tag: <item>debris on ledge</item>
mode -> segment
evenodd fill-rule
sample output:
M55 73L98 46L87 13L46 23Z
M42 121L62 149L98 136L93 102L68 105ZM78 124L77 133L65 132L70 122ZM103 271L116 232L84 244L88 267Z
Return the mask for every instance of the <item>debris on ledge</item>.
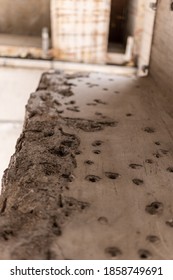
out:
M26 106L26 114L22 133L17 141L15 154L11 158L9 166L4 173L2 185L2 193L0 197L0 259L19 260L75 259L173 259L173 251L172 232L173 228L172 183L172 139L171 128L173 123L165 108L169 108L169 104L161 102L161 94L149 78L142 81L132 77L126 77L96 73L86 73L70 74L57 71L52 71L43 74L36 92L32 93Z
M81 201L68 194L69 185L75 178L73 174L77 164L76 156L79 152L80 144L80 137L78 137L78 130L82 130L86 132L91 132L103 130L107 126L115 126L116 122L108 120L95 120L76 118L62 117L60 108L62 106L60 97L66 100L73 95L73 83L71 82L74 78L84 76L81 74L66 74L59 72L53 74L47 73L43 74L38 88L36 92L31 94L30 98L26 107L26 116L22 134L17 142L15 154L12 157L8 168L4 174L2 188L2 195L0 198L0 259L64 259L65 257L58 244L58 238L63 235L63 228L78 215L82 215L90 206L89 201ZM69 128L74 132L68 132Z

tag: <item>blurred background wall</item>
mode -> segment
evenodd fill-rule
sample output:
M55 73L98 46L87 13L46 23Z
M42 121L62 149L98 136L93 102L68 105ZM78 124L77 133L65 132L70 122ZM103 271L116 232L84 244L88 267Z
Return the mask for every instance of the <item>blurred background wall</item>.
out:
M50 0L0 0L0 33L13 34L18 35L41 36L41 31L44 26L48 27L50 32Z

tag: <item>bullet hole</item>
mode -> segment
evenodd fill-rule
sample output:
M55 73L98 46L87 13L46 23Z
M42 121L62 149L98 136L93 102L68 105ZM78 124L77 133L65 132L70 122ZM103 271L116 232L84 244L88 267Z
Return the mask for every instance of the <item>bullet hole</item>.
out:
M67 111L68 110L75 112L79 112L81 111L77 108L73 107L74 108L70 107L67 107Z
M88 206L89 208L89 203L84 202L80 201L77 200L71 197L65 197L64 200L65 207L64 207L66 211L65 210L65 214L67 211L69 215L67 216L69 216L72 211L76 210L80 211L86 209Z
M58 106L62 106L63 105L59 102L57 101L59 100L54 100L53 103Z
M159 146L160 144L161 146L160 142L156 141L155 143L154 141L154 144Z
M173 227L173 219L169 220L165 222L166 224L167 225L171 227Z
M50 137L54 135L54 132L52 131L45 131L44 133L44 137Z
M173 173L173 167L168 167L167 170L168 172Z
M162 154L166 155L170 152L167 150L161 149L159 150L163 153Z
M101 116L103 114L100 112L95 112L95 115Z
M99 217L98 220L98 222L103 225L109 224L108 223L108 219L107 218L102 216L103 217Z
M63 110L57 110L58 115L59 114L61 114L65 111Z
M122 255L122 252L119 248L115 247L109 247L105 249L105 253L111 257L114 258L119 256Z
M72 105L76 103L76 101L72 100L68 103Z
M114 180L118 178L119 177L121 176L117 173L109 172L105 172L106 177L110 178L108 179L113 179Z
M155 235L148 235L146 238L146 240L150 242L151 243L155 243L159 241L160 240L159 237L158 237Z
M145 127L144 130L145 132L150 133L154 133L155 131L155 129L151 127Z
M14 232L11 230L6 230L8 229L5 230L1 232L0 233L0 237L1 237L6 241L7 241L11 238L9 237L12 237L14 236Z
M141 164L135 164L133 163L129 165L130 168L135 169L139 169L144 166L140 165Z
M81 210L87 209L85 208L88 207L88 205L82 204L81 206Z
M64 157L68 155L69 153L69 151L65 146L61 145L58 147L54 147L48 151L52 154L55 155L56 155L60 157Z
M151 159L146 159L145 162L151 164L153 164L153 160Z
M99 99L94 99L94 100L96 103L106 105L107 103Z
M113 92L116 94L117 94L121 93L118 91Z
M132 180L135 185L141 185L145 182L143 180L136 178Z
M98 154L102 153L101 152L100 150L93 150L93 153Z
M131 113L127 113L126 116L129 117L133 116Z
M92 123L89 129L89 131L92 131L90 132L94 131L98 131L102 129L101 125L96 123Z
M141 248L138 252L140 259L147 259L151 258L151 254L148 250L142 249Z
M69 217L69 213L67 212L65 212L65 217Z
M75 153L75 155L80 155L82 152L79 150L78 149Z
M59 195L58 206L61 208L63 208L64 204L63 203L62 195L61 194Z
M103 88L104 91L108 91L108 88Z
M161 214L163 211L163 203L155 201L156 202L153 202L150 204L146 206L145 211L152 215L159 214Z
M52 230L55 235L60 236L62 233L60 228L58 224L55 220L55 217L52 225Z
M85 177L86 180L91 182L94 183L100 181L101 178L98 176L93 175L89 175Z
M154 153L153 152L153 156L157 158L161 158L162 157L160 153L158 152Z
M66 179L67 179L68 182L72 182L74 179L74 175L73 175L69 172L70 173L65 174L67 173L62 174L62 177Z
M90 160L87 160L83 163L90 165L94 164L94 162Z
M93 146L100 146L103 142L99 140L97 140L93 142L92 145Z

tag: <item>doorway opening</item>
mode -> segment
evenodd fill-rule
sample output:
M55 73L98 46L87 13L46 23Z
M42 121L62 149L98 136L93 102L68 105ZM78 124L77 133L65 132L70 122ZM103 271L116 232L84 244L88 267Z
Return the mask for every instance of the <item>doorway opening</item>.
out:
M111 10L110 14L109 31L108 41L107 60L108 64L112 64L123 65L129 64L129 62L132 66L134 63L132 56L134 43L133 36L129 31L128 27L129 21L129 6L130 1L128 0L123 0L119 1L115 0L111 0Z
M109 29L108 48L108 52L113 52L124 53L125 51L127 37L127 33L126 29L128 12L128 4L129 0L123 0L119 1L115 0L112 0L111 3L111 9L110 20Z

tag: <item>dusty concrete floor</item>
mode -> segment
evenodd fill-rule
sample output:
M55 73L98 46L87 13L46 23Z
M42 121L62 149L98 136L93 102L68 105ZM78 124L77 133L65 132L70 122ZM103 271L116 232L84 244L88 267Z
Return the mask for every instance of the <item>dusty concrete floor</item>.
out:
M14 68L10 68L0 67L0 96L1 100L0 105L0 135L1 133L0 142L0 181L2 176L3 172L8 166L11 155L14 153L16 141L20 134L21 133L24 119L25 110L25 106L30 95L36 88L38 84L42 71L40 70L28 69Z
M45 77L40 85L39 91L32 95L27 107L27 120L23 134L18 142L16 155L11 162L11 166L4 179L4 185L5 191L1 200L2 229L0 246L3 254L0 258L72 259L173 259L173 241L172 237L173 223L173 193L172 189L173 175L173 133L172 104L169 99L161 93L152 80L93 73L89 75L74 77L67 81L58 75ZM15 190L11 196L11 187Z

